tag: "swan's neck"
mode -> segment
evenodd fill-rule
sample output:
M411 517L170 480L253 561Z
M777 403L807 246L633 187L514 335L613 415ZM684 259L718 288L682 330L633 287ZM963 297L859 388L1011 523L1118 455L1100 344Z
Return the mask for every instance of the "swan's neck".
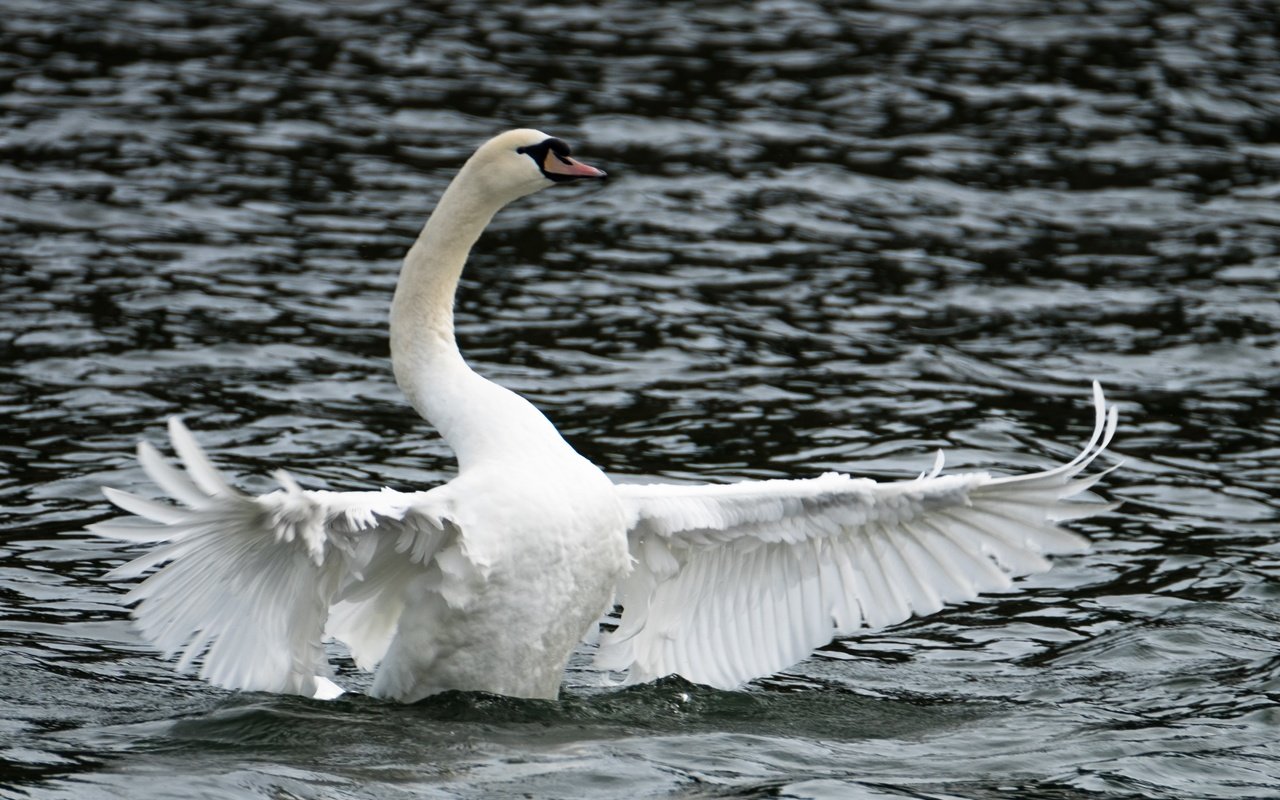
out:
M405 258L393 301L390 323L392 357L398 383L408 392L407 380L419 365L415 356L425 349L437 355L457 352L453 324L453 300L459 279L472 247L502 204L486 200L466 179L467 171L465 167L447 189Z
M471 248L505 200L494 200L483 193L483 181L470 180L466 165L445 192L404 261L391 309L390 339L393 367L397 382L414 408L437 428L456 453L460 469L494 459L507 464L526 455L537 458L567 446L546 418L524 399L476 374L467 366L458 349L454 335L453 304L457 285Z

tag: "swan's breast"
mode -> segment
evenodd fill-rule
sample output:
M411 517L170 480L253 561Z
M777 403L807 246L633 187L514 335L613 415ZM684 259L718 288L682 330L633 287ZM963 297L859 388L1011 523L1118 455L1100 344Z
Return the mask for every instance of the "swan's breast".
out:
M579 574L606 574L613 577L629 563L625 531L625 512L611 482L598 468L570 451L570 456L467 470L451 483L459 512L457 521L470 556L483 566L518 561L545 565L549 571L563 574L567 568Z

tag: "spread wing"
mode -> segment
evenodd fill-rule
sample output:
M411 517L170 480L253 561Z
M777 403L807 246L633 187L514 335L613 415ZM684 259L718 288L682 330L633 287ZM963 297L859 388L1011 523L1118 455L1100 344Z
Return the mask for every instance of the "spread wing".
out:
M419 493L305 491L283 471L275 473L283 488L256 498L237 491L218 473L179 419L169 422L170 436L186 472L170 465L147 442L139 445L138 458L150 478L180 505L161 504L113 489L104 489L108 500L132 515L89 526L96 535L151 545L151 550L108 573L111 579L135 579L159 567L126 595L141 634L169 656L180 655L180 669L202 659L199 676L222 687L320 696L335 691L322 643L326 634L346 642L360 667L371 668L384 655L402 609L404 585L431 565L444 566L457 552L460 533L452 521L447 486Z
M696 682L727 688L782 670L838 636L895 623L975 598L979 593L1008 589L1012 578L1050 568L1046 555L1082 552L1087 541L1057 523L1110 510L1114 504L1070 502L1108 472L1078 477L1110 443L1117 421L1095 381L1096 426L1090 442L1074 460L1056 468L1027 475L997 478L981 472L941 476L941 453L932 472L913 480L885 484L834 473L807 480L774 480L722 485L621 485L617 487L630 516L629 544L636 568L619 587L616 601L624 607L617 629L602 636L596 664L607 669L626 670L632 682L676 673Z

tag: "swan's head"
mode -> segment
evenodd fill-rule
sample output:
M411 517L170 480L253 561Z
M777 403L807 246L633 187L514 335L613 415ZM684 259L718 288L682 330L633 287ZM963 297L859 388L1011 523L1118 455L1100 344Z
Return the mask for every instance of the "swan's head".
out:
M469 180L478 182L485 192L503 204L555 184L582 179L598 179L606 176L604 171L570 158L571 149L564 141L533 129L516 129L498 135L481 146L468 161L465 167Z

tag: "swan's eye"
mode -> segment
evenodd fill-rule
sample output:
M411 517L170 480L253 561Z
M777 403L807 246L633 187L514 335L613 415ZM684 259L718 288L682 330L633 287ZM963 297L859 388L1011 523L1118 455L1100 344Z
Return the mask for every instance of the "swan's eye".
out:
M557 138L551 137L536 145L517 147L516 152L522 154L527 154L540 164L544 161L549 152L557 156L562 162L567 163L567 157L571 155L571 147L565 142Z
M605 177L603 171L574 161L570 158L571 150L568 144L559 139L551 137L538 144L516 148L517 153L527 155L533 160L545 177L553 181L562 182L586 177L593 178Z

